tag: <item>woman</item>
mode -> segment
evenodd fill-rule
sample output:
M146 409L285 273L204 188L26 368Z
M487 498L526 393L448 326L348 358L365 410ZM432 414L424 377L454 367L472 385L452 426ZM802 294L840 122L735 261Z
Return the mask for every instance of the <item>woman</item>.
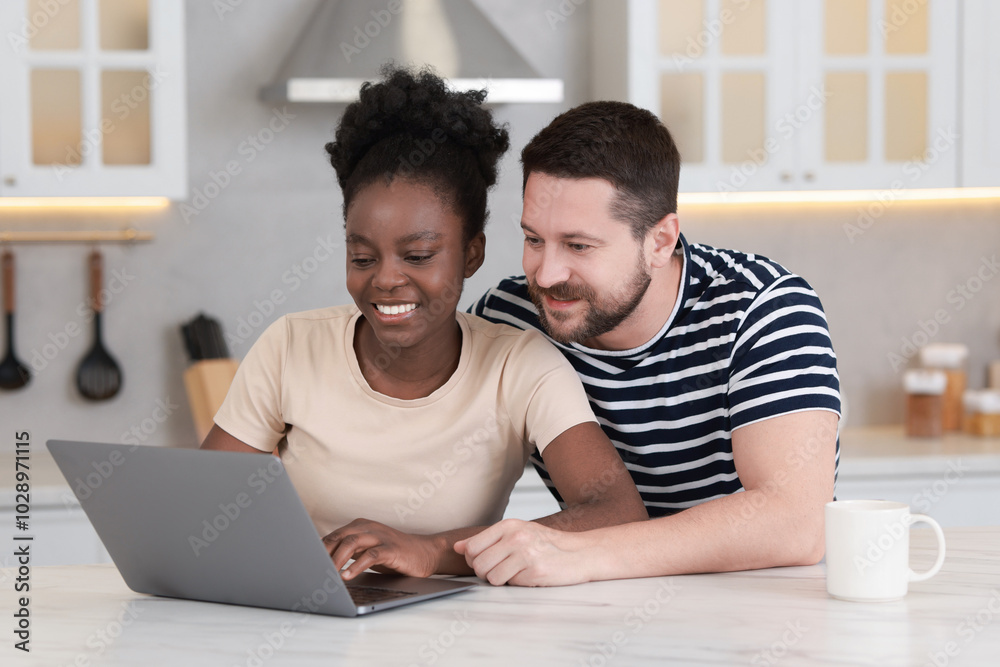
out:
M508 136L482 105L485 92L450 92L433 73L386 68L384 82L363 84L359 101L347 107L328 152L343 192L347 250L346 284L355 304L286 315L268 328L245 357L203 448L272 453L281 440L280 456L338 569L356 559L342 574L347 580L370 567L423 577L436 573L472 573L452 545L499 520L530 452L537 446L568 509L540 521L558 529L579 530L646 518L646 512L622 462L596 422L574 370L540 334L491 323L456 311L464 279L473 275L484 260L487 189L497 181L497 162L509 145Z

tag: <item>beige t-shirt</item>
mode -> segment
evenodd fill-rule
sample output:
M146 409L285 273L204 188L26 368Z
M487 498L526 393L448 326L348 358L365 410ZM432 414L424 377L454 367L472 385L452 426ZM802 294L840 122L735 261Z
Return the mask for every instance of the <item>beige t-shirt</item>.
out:
M353 304L287 315L270 325L244 358L214 423L248 445L270 453L284 437L288 439L280 456L320 535L327 534L357 518L372 519L409 533L426 534L463 527L493 523L501 518L512 490L534 446L542 452L553 439L576 424L596 421L578 377L563 355L537 332L523 331L461 312L456 315L463 335L459 367L446 383L424 399L401 400L374 391L362 375L352 343L359 312Z

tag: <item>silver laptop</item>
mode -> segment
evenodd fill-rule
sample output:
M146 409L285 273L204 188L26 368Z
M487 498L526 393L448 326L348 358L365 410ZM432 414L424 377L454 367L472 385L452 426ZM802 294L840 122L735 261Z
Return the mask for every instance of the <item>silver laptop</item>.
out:
M176 598L342 616L357 616L475 588L473 583L366 573L347 583L342 580L278 457L267 455L69 441L48 440L48 448L128 586L136 592Z

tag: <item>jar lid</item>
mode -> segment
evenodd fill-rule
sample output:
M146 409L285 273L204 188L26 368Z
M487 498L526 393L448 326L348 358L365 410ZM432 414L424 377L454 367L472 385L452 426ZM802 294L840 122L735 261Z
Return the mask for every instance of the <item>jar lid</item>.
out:
M985 414L1000 414L1000 391L992 390L979 391L978 402L979 412Z
M928 369L915 369L904 372L903 381L905 391L910 394L920 394L939 395L944 393L947 385L947 377L944 371Z
M920 352L921 364L928 368L936 368L955 369L959 368L964 364L969 352L968 345L953 343L932 343L921 347Z
M970 413L980 413L980 402L979 395L981 392L977 390L966 390L963 394L963 407L965 412Z

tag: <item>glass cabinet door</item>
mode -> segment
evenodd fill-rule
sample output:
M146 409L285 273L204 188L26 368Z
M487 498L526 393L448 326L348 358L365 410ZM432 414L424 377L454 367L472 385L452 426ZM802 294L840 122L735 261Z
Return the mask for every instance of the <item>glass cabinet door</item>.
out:
M671 130L683 158L682 190L729 192L785 188L795 165L795 150L782 123L783 114L790 112L793 72L791 45L787 37L789 3L785 0L657 0L656 32L658 75L655 84L659 93L650 106Z
M803 170L814 174L818 185L832 184L839 189L886 189L890 198L893 190L949 187L957 184L958 133L957 128L957 8L950 0L810 0L801 4L802 36L800 46L802 69L800 88L819 87L825 91L826 101L821 111L822 123L810 128L802 149ZM818 35L820 39L806 39L806 34Z
M182 4L166 0L13 0L3 3L3 25L21 25L21 31L12 33L10 51L0 56L0 77L12 98L0 107L0 169L4 175L0 192L6 196L75 196L156 195L184 198L186 191Z
M682 154L681 192L717 193L780 190L834 190L950 187L956 185L958 148L956 82L959 76L957 6L949 0L593 0L595 95L626 100L655 112L671 130Z

